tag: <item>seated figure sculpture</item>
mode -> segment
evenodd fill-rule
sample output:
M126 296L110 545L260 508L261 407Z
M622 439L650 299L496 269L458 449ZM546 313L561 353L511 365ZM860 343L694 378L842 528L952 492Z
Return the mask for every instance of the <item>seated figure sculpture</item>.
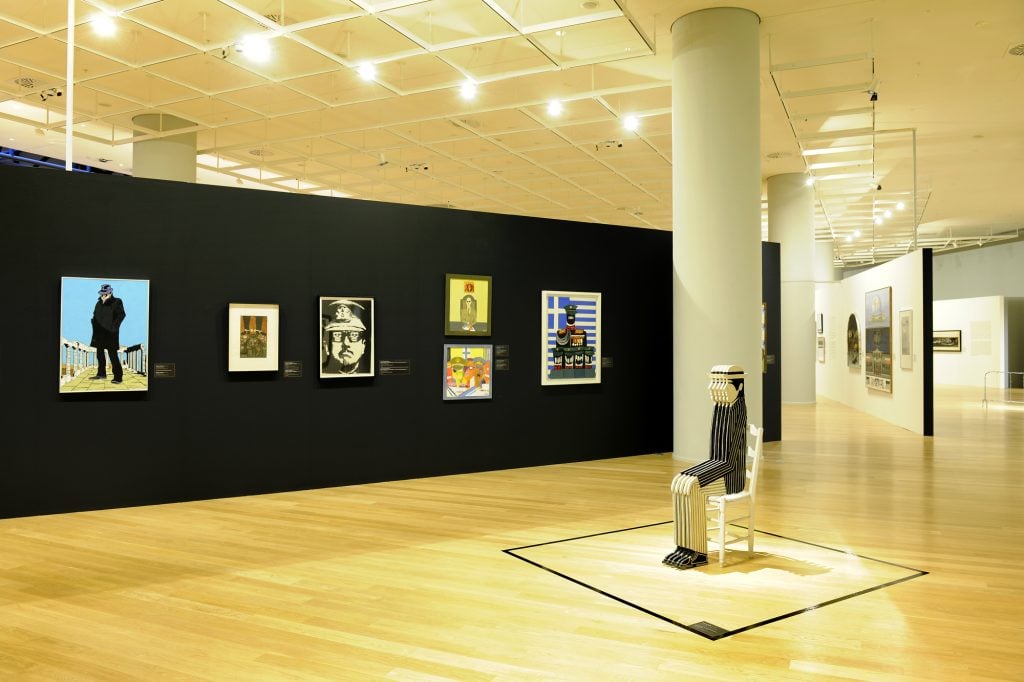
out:
M708 389L714 404L714 409L710 437L710 458L677 474L671 485L673 503L676 549L665 557L663 563L674 568L687 569L707 564L707 530L706 509L708 496L737 493L744 489L746 474L746 444L747 422L742 368L728 365L717 365L712 368Z

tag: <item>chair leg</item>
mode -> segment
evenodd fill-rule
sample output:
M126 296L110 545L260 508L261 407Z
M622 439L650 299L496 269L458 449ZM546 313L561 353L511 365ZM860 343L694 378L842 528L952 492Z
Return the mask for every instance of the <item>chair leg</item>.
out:
M724 502L720 502L718 511L719 521L719 558L720 566L724 566L726 531L726 507Z
M753 502L750 502L748 521L747 537L748 543L748 552L753 555L754 549L755 514Z

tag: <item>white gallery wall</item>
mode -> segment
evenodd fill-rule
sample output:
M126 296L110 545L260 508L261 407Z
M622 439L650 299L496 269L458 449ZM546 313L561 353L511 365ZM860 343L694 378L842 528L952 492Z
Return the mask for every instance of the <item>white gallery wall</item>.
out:
M1005 299L1002 295L934 301L933 327L935 331L961 331L961 348L959 352L938 351L934 352L934 380L936 385L983 386L986 372L991 371L1007 372L1007 332ZM989 386L1006 387L1006 375L992 375L987 382Z
M815 293L816 309L823 317L823 334L825 341L825 362L817 362L816 381L817 393L919 434L924 433L924 371L922 355L926 346L923 337L923 252L919 250L836 282L817 284ZM866 293L891 286L892 394L866 387L864 356ZM860 354L859 366L852 368L847 366L847 323L851 313L855 314L858 326ZM903 309L912 311L910 367L903 367L901 361L900 313ZM930 353L931 339L927 339L927 348Z

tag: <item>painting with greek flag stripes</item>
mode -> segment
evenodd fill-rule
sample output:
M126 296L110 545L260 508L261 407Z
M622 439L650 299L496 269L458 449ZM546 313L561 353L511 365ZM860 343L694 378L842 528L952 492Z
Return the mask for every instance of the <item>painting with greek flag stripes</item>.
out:
M541 350L541 385L554 385L600 383L601 378L600 333L601 311L601 294L586 292L542 291Z

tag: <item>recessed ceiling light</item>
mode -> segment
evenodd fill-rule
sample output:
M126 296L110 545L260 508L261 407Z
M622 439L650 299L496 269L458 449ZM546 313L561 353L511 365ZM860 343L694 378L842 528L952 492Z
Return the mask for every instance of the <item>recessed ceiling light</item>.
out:
M623 120L623 126L626 130L631 131L636 131L639 126L639 118L634 115L627 115Z
M562 114L563 110L563 105L561 101L557 100L551 100L548 104L547 110L549 115L554 116L558 116Z
M874 218L874 223L877 225L882 225L884 221L883 222L883 217L879 216Z
M365 81L372 81L376 76L376 68L372 63L364 62L358 66L358 74L361 79Z
M595 9L599 6L599 2L595 0L585 0L580 4L581 8L589 10Z
M814 177L812 176L808 176L805 181L805 186L809 187L814 185L815 181Z
M253 36L245 36L235 47L236 51L244 55L246 58L258 63L263 63L269 61L271 54L270 44L267 40L261 37Z
M886 209L883 214L884 218L888 219L892 217L892 211L888 209Z
M862 235L861 231L858 229L854 231L853 236L853 237L858 238Z
M565 32L562 30L556 30L554 35L560 37L565 35Z
M116 34L117 31L116 26L112 18L105 14L98 14L92 19L90 23L93 30L97 35L104 37L110 37Z
M896 204L896 209L901 211L905 209L905 203L901 201Z
M477 93L477 86L473 81L467 80L460 86L460 96L466 100L471 100L475 98Z
M846 242L848 243L852 242L853 237L849 235L847 235L845 239Z

